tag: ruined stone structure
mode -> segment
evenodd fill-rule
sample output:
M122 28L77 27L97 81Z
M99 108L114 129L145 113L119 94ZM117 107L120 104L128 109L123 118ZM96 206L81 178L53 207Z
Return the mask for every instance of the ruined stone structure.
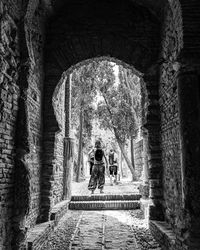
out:
M70 140L70 86L68 77L62 74L72 66L82 61L103 56L112 57L132 66L142 74L145 86L143 90L143 128L147 133L147 144L149 180L149 194L152 202L149 209L151 229L158 241L162 241L163 249L174 250L200 250L200 167L200 82L200 36L199 32L200 18L200 0L194 0L102 0L77 0L73 1L41 0L20 1L16 0L0 0L0 60L1 64L0 79L0 233L0 250L19 249L19 245L26 247L28 231L40 226L46 230L42 241L47 241L47 234L54 227L50 220L57 220L64 210L54 213L67 204L62 200L66 198L66 180L68 180L66 169L70 167L64 158L64 141ZM20 199L25 200L21 212L17 213L21 206ZM17 197L16 190L22 191L22 196ZM170 235L166 233L165 228L170 228ZM39 244L34 249L40 249L42 239ZM19 180L25 181L21 187Z

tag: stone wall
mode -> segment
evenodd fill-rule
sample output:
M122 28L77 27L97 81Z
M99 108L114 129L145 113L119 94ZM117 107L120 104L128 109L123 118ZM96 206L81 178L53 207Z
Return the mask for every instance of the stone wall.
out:
M13 6L11 14L1 0L0 5L1 30L0 53L0 63L1 67L0 78L0 197L0 249L9 249L12 234L11 229L12 210L13 202L13 194L14 188L13 183L14 149L15 125L17 117L18 103L19 92L18 79L19 56L18 35L18 30L16 24L16 20L18 17L19 11L18 6ZM12 4L9 0L8 4Z
M169 9L166 19L166 23L163 40L163 58L167 61L161 66L160 87L160 96L161 118L162 146L162 158L164 170L163 177L164 175L164 193L166 213L166 218L170 223L175 224L174 217L175 214L179 214L178 211L181 206L181 175L179 145L179 124L178 109L177 86L177 73L174 71L172 63L169 58L172 57L173 61L177 56L177 50L176 45L177 39L173 24L172 14ZM175 205L174 199L176 199L177 206L175 209Z
M63 158L64 148L65 126L65 84L64 77L62 77L60 81L61 83L62 84L58 84L58 91L55 91L53 100L54 104L54 111L56 115L56 118L58 122L60 130L56 133L55 144L55 155L54 174L54 182L52 186L53 194L52 200L53 206L62 200L63 192Z
M176 61L182 45L182 21L180 17L180 7L176 1L172 1L173 11L169 8L166 12L165 21L163 27L162 48L162 52L161 56L164 62L161 67L160 72L160 86L159 90L160 100L159 100L161 111L161 141L162 153L163 175L164 206L165 215L165 219L171 226L174 232L179 233L184 226L185 228L183 214L182 191L181 161L180 156L180 148L179 125L177 79L178 73L174 64Z
M59 105L54 105L53 97L55 90L55 86L58 85L62 75L62 72L52 67L50 72L46 72L44 90L44 126L43 157L42 179L43 181L41 187L41 221L47 221L50 215L50 211L53 205L60 201L62 194L62 185L63 181L61 181L62 177L63 155L63 138L64 132L62 129L60 122L60 115L63 113L59 111ZM55 97L59 99L62 97L59 94L59 88L58 90L58 95ZM61 106L64 104L62 102Z
M30 141L30 152L28 156L28 161L29 167L31 171L31 207L29 215L27 221L27 227L33 226L36 222L39 215L40 207L40 183L42 159L41 160L42 146L42 109L43 87L43 53L44 31L44 13L38 8L41 6L37 6L37 1L30 1L29 4L26 15L30 23L27 24L27 32L26 36L29 55L30 65L28 79L27 99L28 113L29 143Z
M30 183L31 201L28 208L29 214L26 220L26 227L29 228L35 224L39 213L40 187L41 154L42 118L41 120L43 72L42 61L43 30L42 25L44 19L37 5L37 1L33 1L35 5L30 5L31 1L29 1L29 17L32 12L31 18L26 20L24 24L20 20L26 13L26 7L21 5L21 1L12 1L1 1L0 5L1 25L0 60L1 60L0 87L1 98L0 105L1 110L0 125L0 141L1 145L0 166L1 203L0 226L0 249L10 249L12 237L12 227L14 199L14 183L16 184L14 177L14 172L16 168L15 163L15 153L16 147L23 144L25 139L28 143L26 161L31 177ZM16 125L19 114L23 117L22 112L18 108L19 100L23 100L25 110L27 117L22 121L24 125L21 127ZM23 74L23 67L26 68L27 75ZM25 57L26 51L26 46L29 53ZM24 126L27 126L28 131L24 130Z

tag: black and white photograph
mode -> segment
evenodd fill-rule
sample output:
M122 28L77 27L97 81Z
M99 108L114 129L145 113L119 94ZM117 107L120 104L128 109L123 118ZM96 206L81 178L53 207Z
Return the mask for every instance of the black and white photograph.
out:
M0 0L0 250L200 250L200 0Z

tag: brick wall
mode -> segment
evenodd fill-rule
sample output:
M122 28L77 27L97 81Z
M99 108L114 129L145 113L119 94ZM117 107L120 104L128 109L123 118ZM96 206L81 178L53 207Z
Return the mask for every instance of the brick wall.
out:
M43 87L43 55L44 27L44 15L39 9L37 5L37 0L34 5L30 0L26 15L29 21L27 29L28 29L28 32L26 40L28 48L30 64L28 79L27 99L28 113L28 126L29 132L30 152L28 156L28 161L29 167L31 171L31 205L30 212L27 221L27 227L35 225L40 209L40 182L42 159L41 160L42 146L42 109Z
M1 63L0 82L0 197L0 249L9 249L12 234L11 229L12 210L13 202L13 176L14 154L15 121L16 122L18 106L19 88L17 83L18 77L17 69L19 65L18 31L15 20L18 16L18 6L13 6L11 13L6 11L6 7L1 1L0 5L1 27L1 33L2 37L0 43L0 59ZM12 4L9 0L7 4ZM14 36L10 37L11 32Z
M163 175L164 208L165 214L165 220L169 223L172 228L173 232L176 232L177 236L180 235L181 230L186 227L186 221L183 216L182 190L180 148L179 124L178 103L177 83L178 77L177 79L178 74L174 67L173 62L175 62L183 44L182 39L182 24L180 6L177 1L172 1L171 4L172 10L169 8L166 12L165 21L163 26L162 43L162 52L161 56L164 60L160 70L160 86L159 90L160 98L159 102L161 110L161 139L162 153ZM179 241L180 248L178 247L172 249L183 249L184 246Z
M169 9L166 19L163 41L163 49L162 56L167 62L163 64L161 68L160 85L160 96L161 118L161 129L162 137L161 135L162 145L162 158L164 170L163 177L164 175L164 193L166 213L166 218L171 224L175 225L175 219L174 215L179 214L179 210L181 206L181 178L179 138L179 124L178 109L177 86L177 73L173 69L172 63L169 58L176 59L178 50L177 45L177 40L172 17L172 13ZM174 198L177 200L176 205L175 206Z
M43 153L43 166L41 175L43 180L41 188L41 221L45 221L49 219L51 207L59 201L62 195L62 190L61 186L64 181L61 181L62 177L62 168L63 164L62 160L63 156L63 146L62 142L64 131L62 131L60 120L60 116L62 113L63 107L60 109L59 105L53 104L53 99L55 87L59 82L63 73L55 68L53 66L49 72L46 71L44 90L45 95L44 96L44 130ZM60 99L59 91L63 88L58 90L58 95L54 96L59 99ZM61 106L64 104L62 102ZM58 188L55 187L58 185Z
M19 40L20 30L18 25L18 21L21 17L25 13L26 9L22 9L21 2L17 1L2 1L0 4L1 26L1 34L2 38L0 44L1 48L0 55L2 68L0 77L1 84L0 88L1 96L0 141L1 139L0 174L1 196L0 233L0 249L10 249L12 237L12 226L14 183L14 170L15 166L14 162L15 152L15 133L19 133L23 134L23 131L15 131L18 111L18 100L22 86L22 82L18 81L18 77L20 62L20 47ZM29 58L26 58L27 62L29 61L29 71L27 79L28 86L25 90L27 110L28 130L28 140L30 144L30 152L27 156L27 161L31 174L31 197L30 212L26 224L27 227L33 226L36 222L39 211L40 187L40 176L41 160L40 156L41 150L41 138L42 134L41 121L41 109L43 72L42 63L42 49L43 31L42 27L43 17L39 12L36 5L34 5L32 11L34 14L33 18L29 24L31 29L29 35L32 37L27 37L27 45L29 49ZM34 54L34 60L31 56L32 51Z

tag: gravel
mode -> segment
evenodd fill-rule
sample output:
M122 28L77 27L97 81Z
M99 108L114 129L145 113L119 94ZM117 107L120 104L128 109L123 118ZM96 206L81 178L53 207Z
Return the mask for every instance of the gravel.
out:
M81 211L74 211L68 210L68 212L63 217L59 223L55 230L48 241L47 245L43 247L43 250L68 250L69 248L70 241L75 230Z
M148 220L145 219L141 210L131 210L129 211L133 219L132 229L136 239L137 243L141 250L161 250L161 248L160 246L153 237L148 227Z
M70 241L74 232L79 218L81 214L81 211L75 211L69 210L65 216L62 219L53 233L48 241L48 243L44 248L43 246L43 250L68 250L69 248ZM161 247L159 245L155 240L151 234L149 229L148 228L148 221L144 219L143 214L140 210L130 210L129 212L132 217L132 230L135 236L138 247L142 250L161 250Z

